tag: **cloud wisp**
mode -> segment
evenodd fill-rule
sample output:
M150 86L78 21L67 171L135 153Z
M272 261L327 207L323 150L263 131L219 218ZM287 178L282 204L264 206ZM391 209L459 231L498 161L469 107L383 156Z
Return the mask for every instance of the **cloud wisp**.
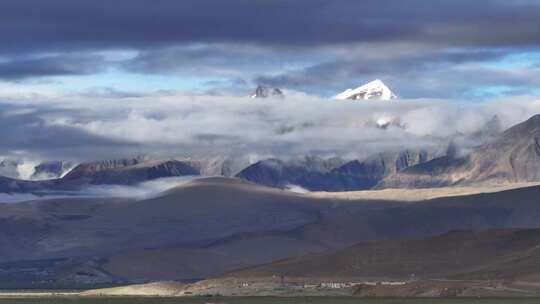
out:
M201 178L196 176L184 176L182 177L177 177L163 178L145 182L135 185L130 186L120 185L88 185L77 191L46 193L35 194L25 193L15 193L11 194L5 193L0 193L0 204L5 203L15 203L29 201L54 199L75 198L122 198L140 200L153 198L162 195L167 191Z

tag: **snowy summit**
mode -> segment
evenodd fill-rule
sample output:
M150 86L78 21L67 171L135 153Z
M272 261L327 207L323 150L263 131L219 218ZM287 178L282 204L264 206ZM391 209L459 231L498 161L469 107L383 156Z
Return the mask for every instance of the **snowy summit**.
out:
M335 96L335 99L344 100L388 100L397 99L397 96L391 91L389 87L384 84L381 80L377 79L367 84L361 86L355 89L349 89Z

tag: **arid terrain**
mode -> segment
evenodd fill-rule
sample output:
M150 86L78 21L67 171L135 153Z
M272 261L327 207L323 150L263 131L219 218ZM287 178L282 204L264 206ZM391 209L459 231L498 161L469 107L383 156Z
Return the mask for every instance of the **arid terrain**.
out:
M236 179L210 178L187 183L155 198L142 200L120 199L85 199L75 203L71 198L3 205L3 240L11 245L3 247L1 280L14 288L30 283L35 288L94 288L111 285L127 285L140 282L175 281L185 283L153 283L147 285L100 290L88 294L135 295L353 295L439 296L452 295L537 295L537 247L540 241L540 206L536 202L540 187L529 184L523 188L508 187L491 189L447 188L427 190L388 190L374 198L371 193L301 194L253 185ZM395 199L402 191L402 199ZM453 292L445 291L451 285ZM12 231L9 227L22 227Z

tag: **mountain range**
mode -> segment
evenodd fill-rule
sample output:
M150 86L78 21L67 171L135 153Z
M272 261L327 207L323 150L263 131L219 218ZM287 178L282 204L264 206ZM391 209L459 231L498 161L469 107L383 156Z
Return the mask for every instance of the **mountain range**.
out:
M387 178L378 186L381 188L394 187L427 187L457 185L486 184L500 184L522 182L538 181L540 177L540 115L535 115L528 120L512 127L490 141L477 147L467 156L449 155L437 158L425 163L410 167Z
M380 153L372 156L362 161L357 160L347 161L337 158L325 159L310 157L299 160L282 161L278 159L271 159L258 162L244 169L235 176L239 178L258 184L272 187L283 188L297 186L310 191L346 191L372 189L387 176L401 171L408 167L428 161L433 157L429 152L421 150L417 151L405 150L400 152L388 153Z
M385 152L372 156L365 160L345 160L336 158L324 159L309 155L286 160L270 159L255 163L246 157L238 156L183 157L167 159L157 159L146 157L139 157L91 162L75 165L70 162L52 161L32 165L21 161L6 159L0 162L0 193L28 193L41 194L53 191L75 191L87 185L132 185L147 181L166 177L185 176L236 176L259 184L276 187L298 186L308 190L337 191L368 189L379 183L381 179L391 173L432 158L428 152L403 150L390 153ZM358 97L359 92L368 92L364 99L379 99L394 98L395 96L382 81L377 80L353 90ZM251 98L284 97L282 90L261 85L252 93ZM386 128L392 125L401 127L398 119L379 119L372 124L379 128ZM21 174L22 168L29 173Z
M298 188L309 191L352 191L372 189L399 188L425 188L446 186L495 185L524 182L540 181L540 115L535 115L528 120L512 127L505 131L499 133L496 116L486 126L485 131L470 135L470 139L486 141L473 149L467 154L458 153L452 143L444 154L433 150L416 150L406 149L399 151L377 153L366 158L349 160L337 157L329 158L307 156L285 159L274 158L257 161L248 157L237 156L233 157L221 156L195 158L191 157L183 157L167 159L152 159L147 157L93 162L80 164L56 179L31 181L0 177L0 192L9 193L37 193L51 191L73 191L88 185L132 185L160 178L182 176L234 176L256 184L284 189L289 188ZM60 162L35 168L46 168L50 171L62 172L64 165Z

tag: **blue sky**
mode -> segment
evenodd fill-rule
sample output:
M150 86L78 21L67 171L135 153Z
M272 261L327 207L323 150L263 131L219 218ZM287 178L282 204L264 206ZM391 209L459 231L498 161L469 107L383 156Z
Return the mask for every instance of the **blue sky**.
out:
M378 71L363 72L350 65L333 61L338 60L334 54L330 52L326 56L319 54L309 61L292 62L286 57L284 63L257 63L256 67L247 67L213 66L209 68L205 62L201 63L201 72L197 72L197 62L192 63L183 71L181 63L177 70L143 72L116 66L123 64L129 64L133 59L115 63L110 66L96 72L73 75L30 75L23 78L0 80L3 85L23 92L28 90L39 92L41 87L67 94L87 93L104 89L142 94L158 91L179 91L191 94L246 95L256 86L260 84L301 91L310 94L329 97L350 87L358 86L373 79L380 78L402 97L409 98L483 99L494 97L518 95L540 95L537 79L540 73L540 52L513 50L508 55L491 60L456 63L448 62L432 62L420 63L416 66L392 68L386 65ZM279 56L270 52L267 56ZM334 76L337 81L330 81ZM371 62L366 58L367 65ZM411 59L403 57L404 61Z

